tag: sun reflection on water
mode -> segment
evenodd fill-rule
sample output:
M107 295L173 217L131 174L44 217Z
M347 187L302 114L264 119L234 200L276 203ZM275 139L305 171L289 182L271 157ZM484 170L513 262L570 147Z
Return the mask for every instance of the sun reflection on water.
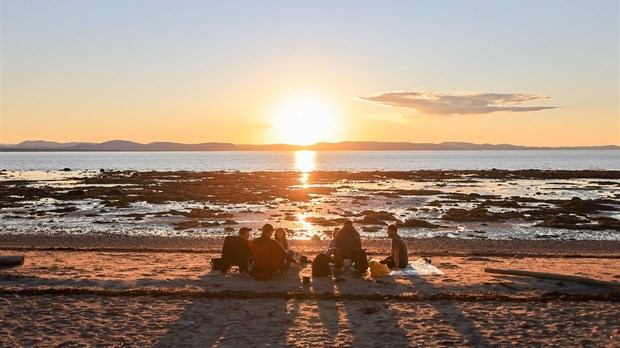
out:
M309 217L307 213L297 213L296 215L297 221L301 226L302 232L299 237L303 237L308 238L315 234L314 227L307 219Z
M301 177L300 178L301 184L302 182L303 187L307 187L308 185L309 173L302 173Z
M315 155L316 157L316 151L301 150L303 151L296 151L295 156L295 170L301 172L300 181L303 187L308 187L310 172L314 171L316 166Z

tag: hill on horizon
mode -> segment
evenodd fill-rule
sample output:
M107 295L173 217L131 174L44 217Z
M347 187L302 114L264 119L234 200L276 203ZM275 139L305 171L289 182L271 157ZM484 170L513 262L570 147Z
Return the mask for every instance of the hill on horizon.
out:
M260 145L211 142L192 144L187 144L171 142L153 142L145 144L124 140L113 140L100 143L78 142L63 143L41 140L25 141L15 145L0 144L0 151L125 151L297 151L302 150L325 151L400 151L423 150L619 150L620 146L616 145L590 146L564 146L558 147L524 146L508 144L477 144L465 142L444 142L437 144L429 143L393 142L353 142L349 141L334 143L324 142L306 146L285 144L264 144Z

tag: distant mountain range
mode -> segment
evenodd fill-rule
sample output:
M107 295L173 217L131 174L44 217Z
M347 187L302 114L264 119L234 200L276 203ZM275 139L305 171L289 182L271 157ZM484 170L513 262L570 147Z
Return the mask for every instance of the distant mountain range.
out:
M121 140L116 140L99 143L90 143L76 142L62 143L39 140L41 141L25 141L15 145L1 144L0 150L5 152L26 151L291 151L304 150L327 151L389 151L412 150L620 150L620 146L615 145L597 146L549 147L535 147L504 144L477 144L462 142L445 142L437 144L429 143L389 142L355 142L321 143L305 146L282 144L250 145L238 145L230 143L223 143L213 142L194 144L187 144L168 142L155 142L144 144Z

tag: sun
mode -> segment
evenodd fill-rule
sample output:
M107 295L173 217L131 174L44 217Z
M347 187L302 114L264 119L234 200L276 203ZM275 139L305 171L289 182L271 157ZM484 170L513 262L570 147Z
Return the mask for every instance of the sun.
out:
M311 95L302 95L287 100L279 105L276 109L274 113L272 126L276 132L278 139L282 142L287 144L302 145L310 145L315 143L332 139L335 133L337 117L334 107L325 99Z

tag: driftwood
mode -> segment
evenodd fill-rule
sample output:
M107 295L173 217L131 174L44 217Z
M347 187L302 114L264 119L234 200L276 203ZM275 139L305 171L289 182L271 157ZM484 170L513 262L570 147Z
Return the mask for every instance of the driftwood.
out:
M611 287L620 288L620 282L606 281L579 276L550 273L538 272L519 270L507 270L491 268L486 268L483 270L487 273L492 273L501 274L512 275L545 279L576 282L594 285L606 286Z
M24 262L24 256L0 256L0 266L13 266L22 265Z

